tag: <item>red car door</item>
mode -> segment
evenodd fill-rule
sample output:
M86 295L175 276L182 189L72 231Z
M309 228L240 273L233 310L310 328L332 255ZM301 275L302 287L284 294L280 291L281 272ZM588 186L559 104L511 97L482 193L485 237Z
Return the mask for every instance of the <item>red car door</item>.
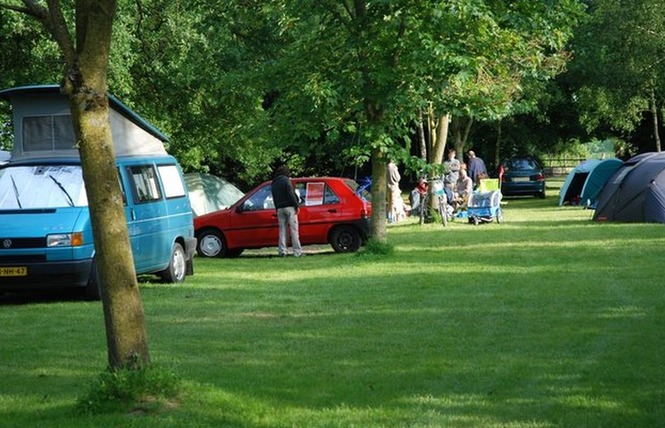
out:
M295 183L296 192L300 195L301 203L299 217L299 232L301 243L306 244L326 243L329 229L336 222L341 211L340 199L323 180L313 180L311 181Z
M229 247L240 247L247 248L277 245L278 237L278 223L276 211L273 203L270 183L255 189L248 197L244 199L239 207L240 209L231 213L229 227L225 232Z

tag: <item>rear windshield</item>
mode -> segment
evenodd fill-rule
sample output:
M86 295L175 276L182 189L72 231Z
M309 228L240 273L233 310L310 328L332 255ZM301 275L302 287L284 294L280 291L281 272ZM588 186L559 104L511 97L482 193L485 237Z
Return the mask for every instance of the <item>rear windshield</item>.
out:
M357 194L364 200L371 203L371 193L370 191L371 181L368 177L362 184L359 184L355 181L351 179L344 179L345 183L351 188L353 192Z
M84 207L88 205L87 197L84 186L81 167L77 165L41 165L37 166L13 166L0 169L0 210L17 209L33 209L71 207L73 206Z
M504 162L504 168L507 170L513 169L518 170L530 170L539 169L539 165L535 160L531 159L512 159Z

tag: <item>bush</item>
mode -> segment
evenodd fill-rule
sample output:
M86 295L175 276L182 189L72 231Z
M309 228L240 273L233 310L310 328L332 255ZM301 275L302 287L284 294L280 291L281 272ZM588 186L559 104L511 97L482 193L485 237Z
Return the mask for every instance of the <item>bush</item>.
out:
M180 390L180 379L171 371L150 366L141 368L110 370L103 372L94 383L88 393L77 401L77 411L83 414L94 414L130 411L143 411L147 412L159 410L177 398Z
M370 238L365 245L364 250L357 253L358 256L366 256L370 255L377 256L388 256L394 254L394 247L387 243L380 242L374 239Z

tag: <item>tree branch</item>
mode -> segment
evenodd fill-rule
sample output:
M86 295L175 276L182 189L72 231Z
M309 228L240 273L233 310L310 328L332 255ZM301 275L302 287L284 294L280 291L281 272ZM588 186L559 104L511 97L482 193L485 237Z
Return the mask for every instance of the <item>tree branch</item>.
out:
M48 8L47 17L48 15L48 24L45 24L61 49L68 68L72 67L75 61L76 54L74 45L61 9L59 0L47 0ZM35 1L33 0L23 0L26 3Z
M36 0L22 0L24 6L20 6L0 3L0 8L13 11L31 16L38 20L54 39L61 49L66 62L69 68L74 63L75 57L75 49L63 15L60 7L59 0L47 0L48 8L43 6Z
M17 6L13 5L5 4L0 3L0 9L5 9L33 16L37 18L38 17L34 15L33 11L26 7Z

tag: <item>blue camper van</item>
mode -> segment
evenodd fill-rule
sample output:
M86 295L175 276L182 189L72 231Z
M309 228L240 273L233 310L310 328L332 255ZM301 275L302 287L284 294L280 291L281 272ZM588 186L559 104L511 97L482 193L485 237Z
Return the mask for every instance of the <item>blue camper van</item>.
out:
M0 96L12 103L14 130L14 147L9 161L0 167L0 292L40 288L58 288L81 287L89 297L96 298L99 294L95 266L95 252L85 187L67 99L61 93L56 85L23 87L0 91ZM166 282L176 283L184 281L186 275L194 273L192 261L196 245L193 227L193 216L187 190L179 163L163 149L166 137L111 95L109 99L111 110L111 127L119 178L122 190L133 257L137 274L157 274Z

